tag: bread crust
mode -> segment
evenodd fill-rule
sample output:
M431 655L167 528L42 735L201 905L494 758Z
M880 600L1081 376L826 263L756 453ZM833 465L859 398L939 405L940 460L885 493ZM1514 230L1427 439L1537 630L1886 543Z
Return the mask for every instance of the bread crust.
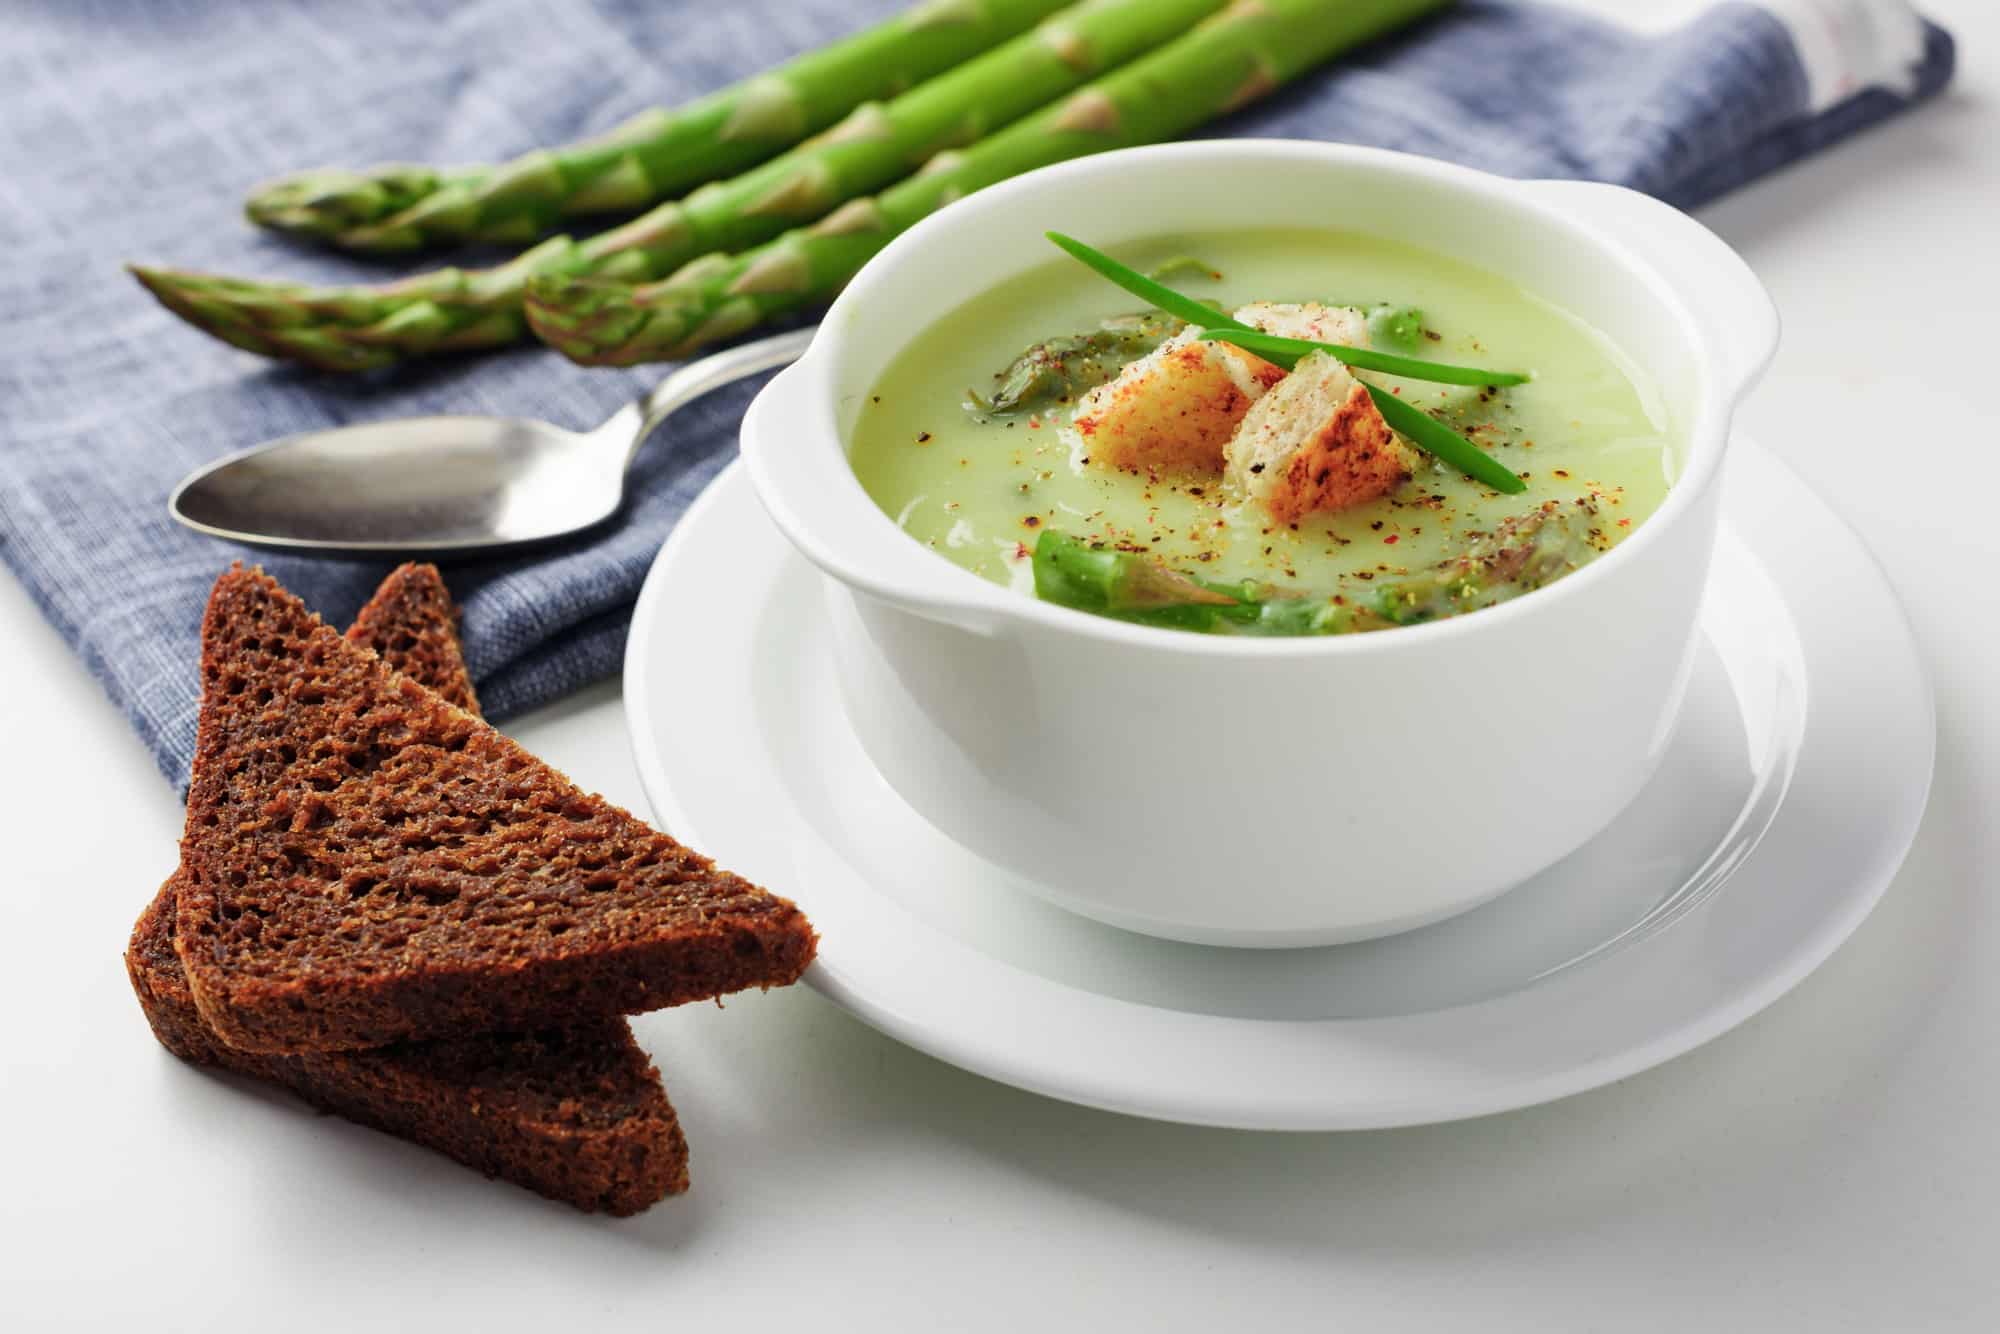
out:
M374 651L387 665L469 713L481 713L472 679L463 658L459 627L460 614L435 565L406 563L387 576L367 603L359 611L345 635L349 642Z

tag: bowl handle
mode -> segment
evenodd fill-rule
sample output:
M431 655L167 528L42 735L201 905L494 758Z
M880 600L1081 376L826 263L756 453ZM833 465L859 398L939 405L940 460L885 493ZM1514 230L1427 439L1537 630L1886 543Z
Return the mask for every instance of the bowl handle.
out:
M1542 180L1529 183L1545 202L1573 216L1602 225L1613 240L1632 240L1684 299L1701 326L1705 345L1712 352L1723 375L1734 385L1732 399L1739 400L1758 382L1776 350L1780 320L1771 298L1748 264L1713 232L1681 210L1630 188L1588 181Z
M959 567L909 538L866 494L850 468L843 448L811 405L820 369L810 353L772 379L752 402L743 419L740 435L742 459L761 504L784 537L812 564L845 585L920 616L976 634L997 635L1010 616L1005 603L1017 596Z

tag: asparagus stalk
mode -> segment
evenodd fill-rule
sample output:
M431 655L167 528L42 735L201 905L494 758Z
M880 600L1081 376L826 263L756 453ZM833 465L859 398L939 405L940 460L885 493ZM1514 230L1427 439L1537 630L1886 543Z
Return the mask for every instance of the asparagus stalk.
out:
M597 138L528 154L501 164L440 169L395 163L360 171L332 168L308 171L263 185L246 202L246 213L260 225L358 252L395 252L454 242L520 243L542 234L566 216L643 208L704 183L743 171L831 125L862 102L893 96L1023 32L1072 0L926 0L888 21L679 107L651 109Z
M894 236L947 203L1002 180L1049 164L1101 151L1162 141L1248 103L1327 59L1439 6L1444 0L1237 0L1180 38L965 150L946 150L915 175L873 198L853 200L814 224L742 254L707 254L659 282L640 284L617 274L544 271L529 282L528 318L538 336L584 364L626 365L678 357L806 304L828 299Z
M499 268L473 272L447 268L388 285L317 288L135 267L134 273L168 308L220 338L251 351L332 369L368 369L434 351L498 346L526 336L520 305L527 279L534 275L597 276L635 282L664 277L699 255L748 248L908 174L942 149L972 141L1078 87L1093 75L1164 43L1220 7L1224 0L1083 0L1027 33L886 103L865 103L820 137L731 179L714 183L585 242L554 237Z

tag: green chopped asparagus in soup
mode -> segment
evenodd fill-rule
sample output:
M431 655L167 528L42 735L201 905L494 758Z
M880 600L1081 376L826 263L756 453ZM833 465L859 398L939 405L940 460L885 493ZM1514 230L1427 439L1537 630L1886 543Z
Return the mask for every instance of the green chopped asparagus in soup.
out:
M1661 504L1676 466L1676 448L1651 384L1603 336L1563 311L1482 270L1388 240L1326 231L1246 230L1121 245L1116 261L1182 293L1177 314L1151 308L1071 259L1060 257L945 314L898 354L860 408L850 462L869 496L914 539L986 579L1083 611L1173 629L1229 634L1319 635L1413 624L1485 608L1559 579L1620 542ZM1475 371L1524 373L1526 383L1454 384L1417 379L1412 357L1446 378L1479 379ZM1213 337L1246 326L1271 337Z

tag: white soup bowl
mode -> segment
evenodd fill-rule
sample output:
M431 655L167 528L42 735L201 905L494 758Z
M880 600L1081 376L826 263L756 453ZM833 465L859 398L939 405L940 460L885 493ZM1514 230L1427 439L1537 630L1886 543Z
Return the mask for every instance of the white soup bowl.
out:
M1510 180L1414 156L1319 143L1236 140L1186 143L1111 153L1038 171L955 203L886 246L832 305L809 352L762 391L742 424L742 453L759 498L780 531L826 578L841 689L853 730L884 779L936 827L1068 909L1131 930L1193 942L1271 947L1335 943L1409 929L1482 903L1578 848L1635 797L1663 754L1690 671L1733 409L1775 350L1777 316L1760 284L1731 249L1681 212L1636 192L1592 183ZM1109 248L1154 234L1237 230L1249 225L1357 230L1428 248L1500 274L1601 329L1657 383L1680 453L1666 502L1615 549L1559 582L1501 606L1433 623L1364 634L1293 640L1200 635L1123 623L1040 602L981 579L903 534L855 480L846 446L865 396L892 358L942 312L1052 258L1043 230L1063 230Z

